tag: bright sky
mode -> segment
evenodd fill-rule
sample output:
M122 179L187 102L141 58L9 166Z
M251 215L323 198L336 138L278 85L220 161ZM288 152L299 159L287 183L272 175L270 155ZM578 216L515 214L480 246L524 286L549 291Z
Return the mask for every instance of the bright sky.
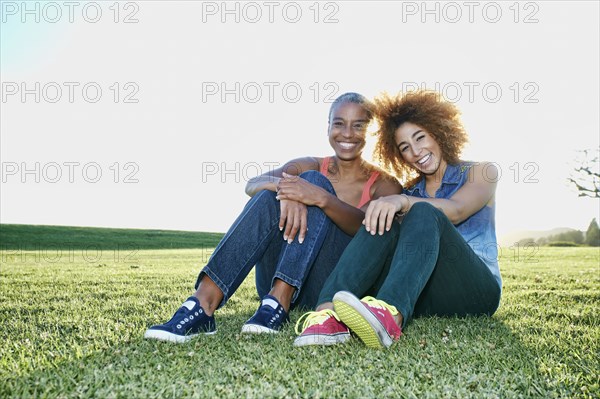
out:
M1 68L2 94L0 114L2 176L0 213L2 223L18 223L226 231L246 202L245 180L289 159L307 155L331 155L326 135L329 104L337 95L354 90L371 98L383 91L394 92L419 86L440 90L460 107L471 141L463 159L496 161L502 173L497 196L497 225L499 236L514 230L535 230L566 226L585 230L591 219L599 216L599 200L581 199L566 181L578 149L599 148L599 3L595 1L482 2L393 2L389 1L277 2L200 2L194 1L70 2L1 1Z

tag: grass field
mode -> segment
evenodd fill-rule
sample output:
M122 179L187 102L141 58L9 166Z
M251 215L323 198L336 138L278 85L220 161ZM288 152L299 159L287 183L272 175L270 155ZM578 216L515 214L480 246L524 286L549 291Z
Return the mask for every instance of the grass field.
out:
M386 351L369 350L357 340L335 347L293 348L293 323L277 336L244 336L239 333L241 325L255 311L257 300L251 275L227 306L217 312L218 333L180 346L141 339L147 326L167 320L191 291L197 274L220 236L216 234L130 230L80 229L1 225L0 230L0 397L126 397L130 398L231 397L366 397L437 398L600 397L600 323L598 313L600 301L600 253L598 248L541 248L538 252L503 249L500 263L505 281L501 308L492 318L422 318L411 323L398 343ZM293 312L293 322L301 315Z

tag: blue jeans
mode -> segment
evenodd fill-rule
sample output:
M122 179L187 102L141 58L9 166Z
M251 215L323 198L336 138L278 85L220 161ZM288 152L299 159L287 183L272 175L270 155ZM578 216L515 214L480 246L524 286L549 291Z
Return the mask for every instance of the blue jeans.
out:
M445 215L438 209L427 203L415 203L401 224L394 223L392 229L381 236L373 236L363 228L357 233L328 279L317 303L331 302L335 293L341 290L347 290L360 297L371 295L396 307L403 316L404 326L413 317L424 315L437 315L441 316L493 314L499 305L501 288L491 271L472 249Z
M297 236L291 244L283 240L283 232L279 230L280 210L280 202L275 198L276 194L268 190L263 190L251 198L240 215L218 245L207 264L199 274L195 287L197 288L204 274L214 281L225 295L219 307L223 306L234 293L256 264L256 286L259 297L264 297L271 289L275 278L279 279L296 288L292 301L292 307L302 307L313 308L325 281L333 269L344 250L352 238L337 227L318 206L307 206L307 224L308 228L303 244L298 244ZM317 171L306 171L299 176L335 195L333 187L328 179Z

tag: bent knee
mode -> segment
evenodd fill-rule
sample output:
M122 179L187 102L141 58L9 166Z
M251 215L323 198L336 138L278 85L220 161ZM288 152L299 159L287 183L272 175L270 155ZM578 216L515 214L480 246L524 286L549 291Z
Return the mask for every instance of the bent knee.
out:
M276 198L276 193L272 191L264 189L255 194L250 200L251 203L251 201L272 202L278 202Z
M411 206L410 210L407 215L411 215L420 217L433 216L437 217L444 215L443 212L431 204L426 202L417 202Z
M328 178L319 172L314 170L310 170L302 173L298 176L315 185L325 189L331 192L334 188Z

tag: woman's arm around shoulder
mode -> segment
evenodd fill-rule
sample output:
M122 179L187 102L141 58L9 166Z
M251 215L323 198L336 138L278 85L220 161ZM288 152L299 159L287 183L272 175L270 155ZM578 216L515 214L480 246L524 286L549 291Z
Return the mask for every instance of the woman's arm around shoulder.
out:
M365 219L363 223L366 229L373 234L379 233L380 235L391 228L393 217L397 212L405 213L409 211L413 204L420 202L427 202L441 210L454 225L458 224L465 220L485 206L493 204L496 186L499 176L495 163L485 162L472 165L467 178L467 182L448 199L436 198L423 198L411 196L404 194L384 196L370 203L365 213Z
M499 172L494 162L482 162L471 165L467 179L463 186L459 189L449 199L408 197L409 207L416 202L428 202L440 209L449 219L455 225L460 223L467 219L485 206L493 206L496 187L499 179ZM408 210L403 208L402 211L405 212Z

